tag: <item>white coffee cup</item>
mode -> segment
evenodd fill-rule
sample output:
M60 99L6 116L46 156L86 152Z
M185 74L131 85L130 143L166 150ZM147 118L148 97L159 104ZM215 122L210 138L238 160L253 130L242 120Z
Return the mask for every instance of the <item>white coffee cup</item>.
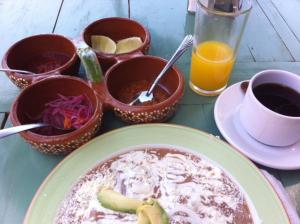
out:
M293 73L281 70L266 70L258 73L251 78L244 98L240 108L240 120L242 125L251 136L262 143L273 146L288 146L300 141L300 117L286 116L273 111L264 106L254 95L253 90L256 86L266 83L275 83L290 87L292 89L300 92L300 76Z

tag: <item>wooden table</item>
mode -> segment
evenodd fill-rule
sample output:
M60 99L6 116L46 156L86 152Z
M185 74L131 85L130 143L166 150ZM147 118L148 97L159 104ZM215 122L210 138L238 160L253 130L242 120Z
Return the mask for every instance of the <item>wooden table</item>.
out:
M238 61L235 67L230 83L235 83L242 80L248 79L258 71L270 68L284 69L293 72L300 73L300 20L298 15L300 10L300 0L254 0L254 6L245 33L238 56ZM96 19L116 16L129 17L128 0L13 0L0 0L0 59L11 44L18 40L27 36L42 33L57 33L72 37L78 36L85 26ZM0 140L0 217L1 223L20 223L35 192L43 180L51 170L63 157L45 155L34 150L17 135ZM131 0L131 18L143 23L150 31L152 38L150 54L159 56L168 59L186 34L193 33L194 15L187 13L187 0L155 0L149 1ZM216 97L201 97L193 93L187 86L184 98L177 113L169 122L193 127L216 135L220 135L213 118L213 110ZM11 126L9 119L7 119L11 104L19 92L3 73L0 73L0 122L1 128ZM283 183L300 213L300 171L282 171L271 169L267 169ZM109 113L105 115L102 133L125 125ZM189 72L190 54L186 53L179 61L177 65L185 74L188 79Z

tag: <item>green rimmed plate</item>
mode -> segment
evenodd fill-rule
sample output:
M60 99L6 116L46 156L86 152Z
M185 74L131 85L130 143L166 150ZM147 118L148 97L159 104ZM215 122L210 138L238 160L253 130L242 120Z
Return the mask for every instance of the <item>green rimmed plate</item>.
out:
M97 164L100 160L119 150L138 145L159 144L163 144L172 145L189 149L199 153L218 163L222 168L231 174L247 193L257 212L260 220L267 224L275 223L286 224L290 223L288 217L282 204L273 189L254 164L227 144L213 136L197 130L181 126L164 124L148 124L132 126L115 130L98 137L66 157L48 176L39 189L31 203L25 218L24 223L53 223L54 218L61 202L71 187L78 179L82 175Z

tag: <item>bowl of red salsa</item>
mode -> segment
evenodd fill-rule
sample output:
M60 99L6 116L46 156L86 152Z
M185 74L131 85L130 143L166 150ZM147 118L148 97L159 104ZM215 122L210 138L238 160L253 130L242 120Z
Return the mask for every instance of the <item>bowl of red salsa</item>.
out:
M183 95L185 82L182 72L174 65L164 76L154 90L153 94L154 96L153 100L148 102L131 106L128 104L142 91L148 90L155 79L167 62L165 59L153 56L139 56L116 64L107 71L105 78L105 84L107 92L107 98L116 115L124 121L128 123L141 123L164 122L175 113L178 104Z

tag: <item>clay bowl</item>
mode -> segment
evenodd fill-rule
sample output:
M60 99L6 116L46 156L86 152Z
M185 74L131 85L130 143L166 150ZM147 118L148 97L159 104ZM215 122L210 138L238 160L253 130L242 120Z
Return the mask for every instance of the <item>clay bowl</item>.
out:
M154 96L157 101L150 105L141 105L129 106L128 104L137 93L148 88L167 62L166 60L152 56L140 56L116 64L108 70L104 82L90 84L78 78L59 75L46 77L42 80L37 81L22 91L13 104L10 116L14 126L35 122L31 118L37 117L42 112L45 104L57 98L57 94L69 96L86 94L91 101L94 109L94 113L91 119L81 128L65 134L55 135L50 136L42 134L36 130L23 132L19 134L35 148L44 153L57 155L69 153L88 141L95 135L101 124L102 115L104 110L113 110L116 116L128 123L140 123L163 122L169 118L175 113L177 104L183 95L184 87L184 78L181 72L174 65L160 81L159 85L154 92Z
M63 36L55 34L43 34L39 35L31 36L17 42L10 47L2 59L2 67L5 68L16 69L28 71L35 73L36 74L31 75L12 72L6 72L7 75L14 84L20 88L23 89L29 86L34 78L41 76L45 76L57 72L64 75L71 74L77 74L80 64L76 52L76 48L71 40Z
M138 92L148 89L154 80L163 68L167 62L166 60L152 56L141 56L118 63L110 68L107 72L105 79L105 85L103 85L106 93L105 97L102 101L107 109L112 109L116 115L124 121L130 123L139 123L162 122L166 120L172 116L176 110L176 106L183 95L184 89L184 77L180 71L175 66L167 72L164 77L160 80L159 85L154 92L154 96L158 101L151 105L140 105L130 106L128 105ZM94 86L97 92L101 92L97 86Z
M18 96L13 105L11 111L11 120L14 126L30 123L33 121L28 117L36 117L41 113L46 103L57 98L58 93L68 96L80 95L85 93L92 103L94 111L93 115L89 121L85 125L78 129L65 134L49 136L40 134L36 131L26 131L19 134L35 148L44 153L57 155L60 154L66 154L72 151L88 141L95 135L100 126L103 113L102 110L102 105L98 98L98 97L94 90L84 81L78 78L66 76L57 76L53 77L48 77L41 81L39 81L28 87Z
M144 26L137 22L129 19L116 17L106 18L95 21L89 25L85 28L82 34L82 40L91 47L91 35L103 35L109 37L116 42L119 40L135 36L142 38L143 44L139 48L133 51L127 53L119 54L107 54L102 52L96 51L96 53L102 68L105 71L114 64L121 61L137 56L142 55L147 53L150 45L150 34L148 30Z

